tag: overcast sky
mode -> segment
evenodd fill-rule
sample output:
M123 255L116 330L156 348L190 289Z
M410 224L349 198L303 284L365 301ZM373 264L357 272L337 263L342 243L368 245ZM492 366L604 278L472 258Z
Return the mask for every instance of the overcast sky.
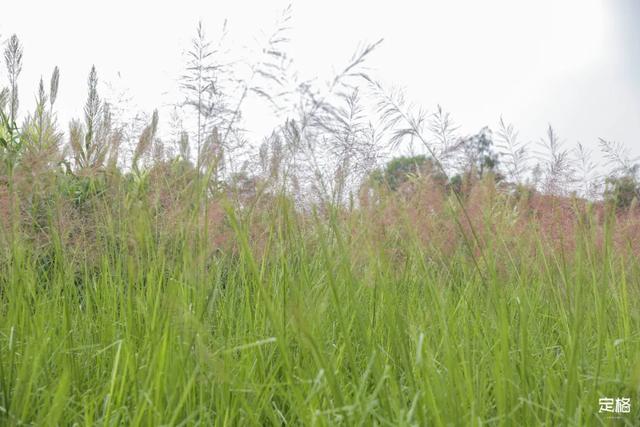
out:
M502 0L350 1L326 0L293 2L293 25L291 53L304 76L326 79L347 60L360 42L386 39L368 62L380 79L404 87L408 97L432 111L438 103L451 113L464 132L472 133L487 125L494 128L500 116L515 124L525 140L539 140L549 122L568 143L581 142L595 149L599 136L622 142L640 156L640 0ZM19 0L4 4L0 32L3 41L16 32L24 46L24 64L20 82L22 112L32 107L38 80L42 73L47 80L55 64L62 70L57 112L65 130L68 119L81 116L86 90L86 77L92 64L96 65L101 81L128 87L138 107L146 111L176 101L176 79L183 69L182 54L188 46L198 20L202 19L210 35L215 36L227 18L230 38L238 45L249 45L261 29L269 29L288 1L206 1L184 0L178 2L65 0L47 1ZM7 85L4 70L0 75L0 85Z

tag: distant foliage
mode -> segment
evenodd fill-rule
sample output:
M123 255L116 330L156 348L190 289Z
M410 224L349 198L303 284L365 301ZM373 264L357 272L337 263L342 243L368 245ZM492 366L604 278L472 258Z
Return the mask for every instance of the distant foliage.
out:
M409 156L405 156L397 157L388 162L383 170L379 170L372 174L373 181L382 184L386 184L393 191L397 190L405 183L412 179L423 177L429 177L437 181L446 181L446 177L442 173L438 171L432 159L423 155Z
M634 200L637 205L637 201L640 196L640 187L634 175L626 175L618 177L607 177L606 182L605 199L615 204L615 206L621 209L626 209L632 206Z

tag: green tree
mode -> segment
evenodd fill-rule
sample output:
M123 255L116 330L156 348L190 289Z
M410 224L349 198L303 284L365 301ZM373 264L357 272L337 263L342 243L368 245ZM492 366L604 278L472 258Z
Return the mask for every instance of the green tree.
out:
M389 161L383 170L377 170L371 175L374 182L387 184L391 190L396 191L401 185L409 180L414 176L429 176L439 182L444 184L448 180L439 170L433 159L424 155L417 155L415 156L403 156L397 157Z
M463 153L463 157L465 172L475 171L480 178L489 172L495 173L499 160L498 155L493 148L493 137L492 132L488 127L484 127L476 134L461 140L460 145Z
M633 173L629 173L619 177L611 176L606 179L605 196L605 200L615 204L616 207L622 209L626 209L630 207L635 199L640 198L640 186L636 178L635 172L639 169L637 165L633 167Z

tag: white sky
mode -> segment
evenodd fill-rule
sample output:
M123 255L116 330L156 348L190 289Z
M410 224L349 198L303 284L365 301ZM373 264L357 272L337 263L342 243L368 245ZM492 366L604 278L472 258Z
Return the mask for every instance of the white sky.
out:
M407 96L430 111L440 104L450 112L463 131L471 134L487 124L494 129L500 115L517 126L524 140L538 141L550 122L569 144L579 141L594 149L600 136L624 143L640 156L640 72L633 68L639 61L629 61L627 56L640 53L634 44L640 37L624 26L640 24L640 14L631 18L620 15L639 12L634 6L620 11L615 4L631 0L504 0L348 1L294 1L291 53L304 76L326 79L347 60L360 42L372 42L382 37L386 40L368 62L380 79L406 88ZM20 82L22 114L32 107L38 80L43 73L46 82L55 64L61 68L61 80L58 101L58 116L64 130L70 117L81 117L86 91L86 77L92 64L96 65L101 82L117 82L118 72L139 107L146 111L176 101L176 79L183 69L182 52L187 49L198 19L202 19L211 38L218 34L225 18L229 21L230 39L241 45L250 44L260 29L269 29L288 1L121 1L66 0L44 1L20 0L4 5L0 29L2 41L16 32L24 46L24 64ZM6 75L2 70L0 84L6 86Z

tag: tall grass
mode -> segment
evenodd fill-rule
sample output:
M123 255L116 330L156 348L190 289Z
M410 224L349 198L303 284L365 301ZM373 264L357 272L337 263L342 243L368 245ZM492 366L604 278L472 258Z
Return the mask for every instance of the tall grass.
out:
M472 138L460 137L448 114L440 108L432 116L411 108L401 92L388 92L367 74L363 63L380 42L363 46L324 88L296 79L285 50L291 11L287 9L244 76L221 58L224 49L210 43L199 26L182 84L187 100L175 109L173 141L166 139L157 110L138 131L140 119L126 124L118 109L99 96L97 70L91 68L83 120L72 120L67 137L58 128L54 108L60 75L55 68L48 93L40 81L36 111L17 127L19 77L23 50L15 35L4 50L10 86L0 94L0 425L585 425L640 424L640 262L639 166L616 143L601 141L616 175L605 181L597 177L587 151L579 147L579 165L550 126L543 144L547 149L535 167L512 125L499 121L500 155L494 152L489 128ZM242 107L251 96L266 100L283 123L257 148L243 128ZM386 150L405 144L409 139L430 155L399 159L393 171L379 169ZM610 415L599 410L601 398L631 397L631 413Z
M3 424L83 424L330 425L572 425L622 423L633 425L639 421L637 410L619 420L597 413L601 396L631 396L636 402L640 380L638 296L640 280L637 256L614 240L615 217L610 215L599 224L578 221L571 252L550 243L531 218L519 229L508 215L510 202L502 196L473 214L487 229L482 235L486 283L483 287L466 246L455 243L447 254L438 241L423 240L408 206L385 221L384 212L394 200L348 212L340 209L324 214L303 214L285 197L273 198L265 210L238 209L225 201L205 223L200 212L186 210L172 228L160 227L156 207L146 197L102 200L96 195L85 208L97 223L76 233L91 235L92 249L72 251L70 241L80 235L64 235L53 210L47 221L51 241L45 246L19 232L8 238L0 267L0 418ZM446 208L431 220L450 221L459 213ZM212 236L222 230L229 234L220 246ZM449 239L460 239L453 227ZM433 231L432 239L446 239Z

